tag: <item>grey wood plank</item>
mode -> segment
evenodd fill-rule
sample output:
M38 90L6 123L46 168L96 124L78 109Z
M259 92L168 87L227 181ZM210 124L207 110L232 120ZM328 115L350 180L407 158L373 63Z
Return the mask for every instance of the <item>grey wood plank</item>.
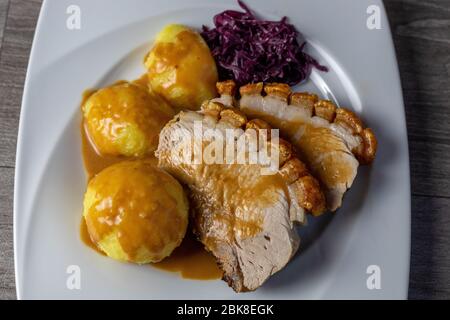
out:
M448 215L450 207L450 182L448 178L450 171L450 87L450 1L387 0L385 4L390 21L394 41L396 48L403 88L408 130L410 154L412 193L412 215L411 262L409 298L416 299L450 298L450 260L447 255L450 244L448 234L450 230Z
M13 215L12 217L13 209L13 198L14 176L14 168L0 167L0 225L12 225L13 221Z
M11 239L13 238L13 230L12 225L0 225L0 300L12 299L16 298L15 288L14 269L14 256L12 243Z
M9 3L9 0L0 0L0 53L1 51L3 38L4 30L6 24L6 20Z
M450 197L450 158L450 103L450 1L446 0L423 1L413 0L389 0L385 2L390 22L398 58L404 94L408 128L411 169L412 193L420 195L432 195L440 197Z
M3 45L0 57L0 95L2 102L0 106L0 166L6 166L13 167L15 158L16 141L22 93L25 78L28 59L41 2L40 0L11 0L3 40Z
M450 257L449 253L450 215L450 199L444 198L413 196L412 201L413 212L412 229L411 265L410 276L410 282L409 299L450 299Z
M12 208L13 200L13 192L14 168L0 168L0 300L5 299L15 299L14 261L13 246Z

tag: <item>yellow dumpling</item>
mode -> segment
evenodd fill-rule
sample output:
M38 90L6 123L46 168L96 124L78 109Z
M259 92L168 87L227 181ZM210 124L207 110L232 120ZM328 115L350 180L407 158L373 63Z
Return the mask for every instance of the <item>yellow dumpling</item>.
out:
M127 82L121 82L94 92L84 103L82 109L85 123L90 139L101 154L114 156L121 155L138 157L148 155L156 149L160 130L174 115L172 108L162 99L142 86Z
M148 77L150 86L154 91L162 96L175 108L179 110L183 109L198 110L203 101L214 98L217 94L215 86L218 79L218 75L216 65L208 46L200 35L193 30L184 26L171 24L167 26L157 35L154 46L145 59L145 65L148 70Z
M89 234L93 242L110 257L119 260L141 264L160 261L171 254L174 249L179 246L185 235L188 223L188 202L182 186L169 174L153 165L150 161L142 160L126 161L108 167L90 180L84 199L84 216Z

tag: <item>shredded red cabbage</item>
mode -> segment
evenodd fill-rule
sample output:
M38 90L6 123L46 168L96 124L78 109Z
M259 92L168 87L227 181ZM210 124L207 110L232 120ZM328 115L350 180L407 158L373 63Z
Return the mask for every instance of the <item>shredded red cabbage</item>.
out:
M233 79L240 85L257 82L280 82L295 85L308 78L313 67L326 72L328 68L319 64L315 59L303 51L307 42L299 44L298 39L299 34L293 25L288 23L286 16L279 21L266 21L258 20L250 10L242 1L238 0L239 5L245 12L227 10L215 16L214 21L215 28L210 29L204 25L201 34L210 48L217 65L221 80Z

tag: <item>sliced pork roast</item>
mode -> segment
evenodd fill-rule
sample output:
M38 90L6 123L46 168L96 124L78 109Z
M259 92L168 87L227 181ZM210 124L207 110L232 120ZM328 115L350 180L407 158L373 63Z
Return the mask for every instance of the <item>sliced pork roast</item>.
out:
M328 210L335 211L341 206L344 193L350 188L356 176L359 164L369 164L374 160L377 147L377 141L372 130L364 127L362 121L352 112L346 109L337 107L330 101L318 99L317 95L306 93L292 93L289 86L284 84L267 84L259 83L246 85L240 88L240 100L235 101L236 84L232 81L227 81L216 84L221 97L215 100L226 105L238 105L241 111L249 117L263 119L272 126L280 129L281 135L288 139L299 152L300 157L323 186L326 197Z
M316 214L325 211L325 198L316 179L311 176L305 166L295 155L290 144L280 138L279 145L279 164L272 175L262 174L263 165L258 163L207 163L203 160L195 161L195 151L202 147L203 153L208 153L208 147L219 138L214 135L195 135L195 123L202 123L203 131L207 129L231 130L237 139L243 135L250 136L244 141L251 141L256 137L248 133L271 128L267 123L257 119L247 122L247 117L237 109L226 107L220 102L206 101L199 112L189 111L181 112L163 128L156 153L160 166L169 172L190 189L193 229L198 238L215 257L224 274L223 278L236 292L251 291L257 289L272 275L282 269L298 250L300 240L294 226L296 222L304 223L306 211ZM263 135L268 146L273 141L270 135ZM187 155L186 150L192 150Z

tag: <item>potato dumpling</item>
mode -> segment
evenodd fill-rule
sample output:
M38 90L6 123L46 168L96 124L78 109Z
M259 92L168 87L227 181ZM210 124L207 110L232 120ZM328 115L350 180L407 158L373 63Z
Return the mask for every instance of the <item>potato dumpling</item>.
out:
M118 163L107 168L90 180L84 199L84 216L89 234L93 242L110 257L119 260L141 264L159 261L170 255L175 248L179 246L185 235L188 223L188 202L182 186L171 175L156 167L146 160L132 160Z
M218 75L215 62L207 45L201 36L196 32L182 25L168 25L157 35L154 46L145 59L145 65L148 70L148 77L151 88L166 99L173 107L179 110L183 109L198 110L203 101L214 98L217 95L215 85L218 80Z
M174 115L172 108L161 98L149 91L147 87L127 82L122 82L99 90L86 99L82 107L85 124L90 138L99 152L104 155L118 155L138 157L148 155L156 149L160 130Z

